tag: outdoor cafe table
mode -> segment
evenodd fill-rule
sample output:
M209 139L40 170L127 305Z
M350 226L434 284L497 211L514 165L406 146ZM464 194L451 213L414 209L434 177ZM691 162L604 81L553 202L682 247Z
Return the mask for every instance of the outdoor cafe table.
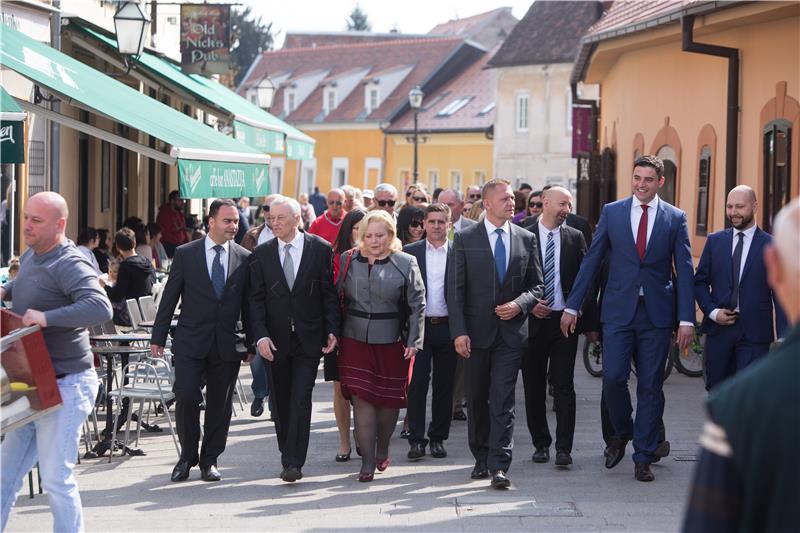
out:
M154 327L155 321L156 320L146 320L139 323L139 326L145 328L150 328ZM169 327L171 330L177 327L178 321L177 319L172 319Z
M92 342L108 342L118 344L114 346L92 346L93 352L106 358L107 362L106 421L105 436L103 440L96 445L93 451L96 456L102 456L108 450L113 453L112 433L113 421L113 400L109 394L113 386L113 360L115 355L120 354L123 370L128 363L130 354L146 354L150 352L150 347L129 346L133 342L150 342L150 335L141 333L122 333L120 334L101 334L89 336ZM127 412L127 405L124 404L123 412Z

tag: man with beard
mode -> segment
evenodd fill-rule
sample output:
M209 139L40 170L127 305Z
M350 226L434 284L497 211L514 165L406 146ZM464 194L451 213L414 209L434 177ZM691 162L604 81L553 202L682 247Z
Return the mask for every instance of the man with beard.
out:
M707 391L767 353L775 337L773 310L776 316L779 336L786 327L786 319L768 283L764 259L764 248L771 243L773 237L756 226L754 218L757 208L756 193L747 185L740 185L731 190L727 198L726 214L733 227L709 235L696 271L694 289L695 297L704 315L702 329L707 335L704 359Z

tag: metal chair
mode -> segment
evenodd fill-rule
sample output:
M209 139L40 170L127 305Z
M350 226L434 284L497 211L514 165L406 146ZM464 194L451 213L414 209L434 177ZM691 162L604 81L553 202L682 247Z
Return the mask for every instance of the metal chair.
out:
M133 299L126 299L126 305L129 316L131 320L131 324L134 330L139 329L140 324L143 320L141 312L137 300Z
M139 298L139 306L141 311L141 315L144 320L147 321L155 320L157 312L157 308L153 296L143 296Z

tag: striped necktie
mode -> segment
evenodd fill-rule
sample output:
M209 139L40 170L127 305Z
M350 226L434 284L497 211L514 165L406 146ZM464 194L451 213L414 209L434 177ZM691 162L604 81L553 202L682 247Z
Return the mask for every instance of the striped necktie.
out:
M555 273L554 265L555 261L555 246L553 237L553 233L551 230L548 234L545 252L544 265L544 285L545 283L544 299L547 303L548 306L552 307L555 287L555 281L554 277Z

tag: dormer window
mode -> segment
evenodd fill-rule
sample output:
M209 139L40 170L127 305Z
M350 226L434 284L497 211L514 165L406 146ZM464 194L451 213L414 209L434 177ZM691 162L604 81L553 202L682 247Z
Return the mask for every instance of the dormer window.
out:
M337 104L337 97L336 88L331 86L324 87L323 96L323 110L326 115L336 108Z
M284 106L288 113L292 113L296 108L296 95L295 90L291 89L287 89L285 92L285 104Z
M365 90L365 95L364 97L366 113L370 114L380 106L380 95L379 88L376 82L366 83Z

